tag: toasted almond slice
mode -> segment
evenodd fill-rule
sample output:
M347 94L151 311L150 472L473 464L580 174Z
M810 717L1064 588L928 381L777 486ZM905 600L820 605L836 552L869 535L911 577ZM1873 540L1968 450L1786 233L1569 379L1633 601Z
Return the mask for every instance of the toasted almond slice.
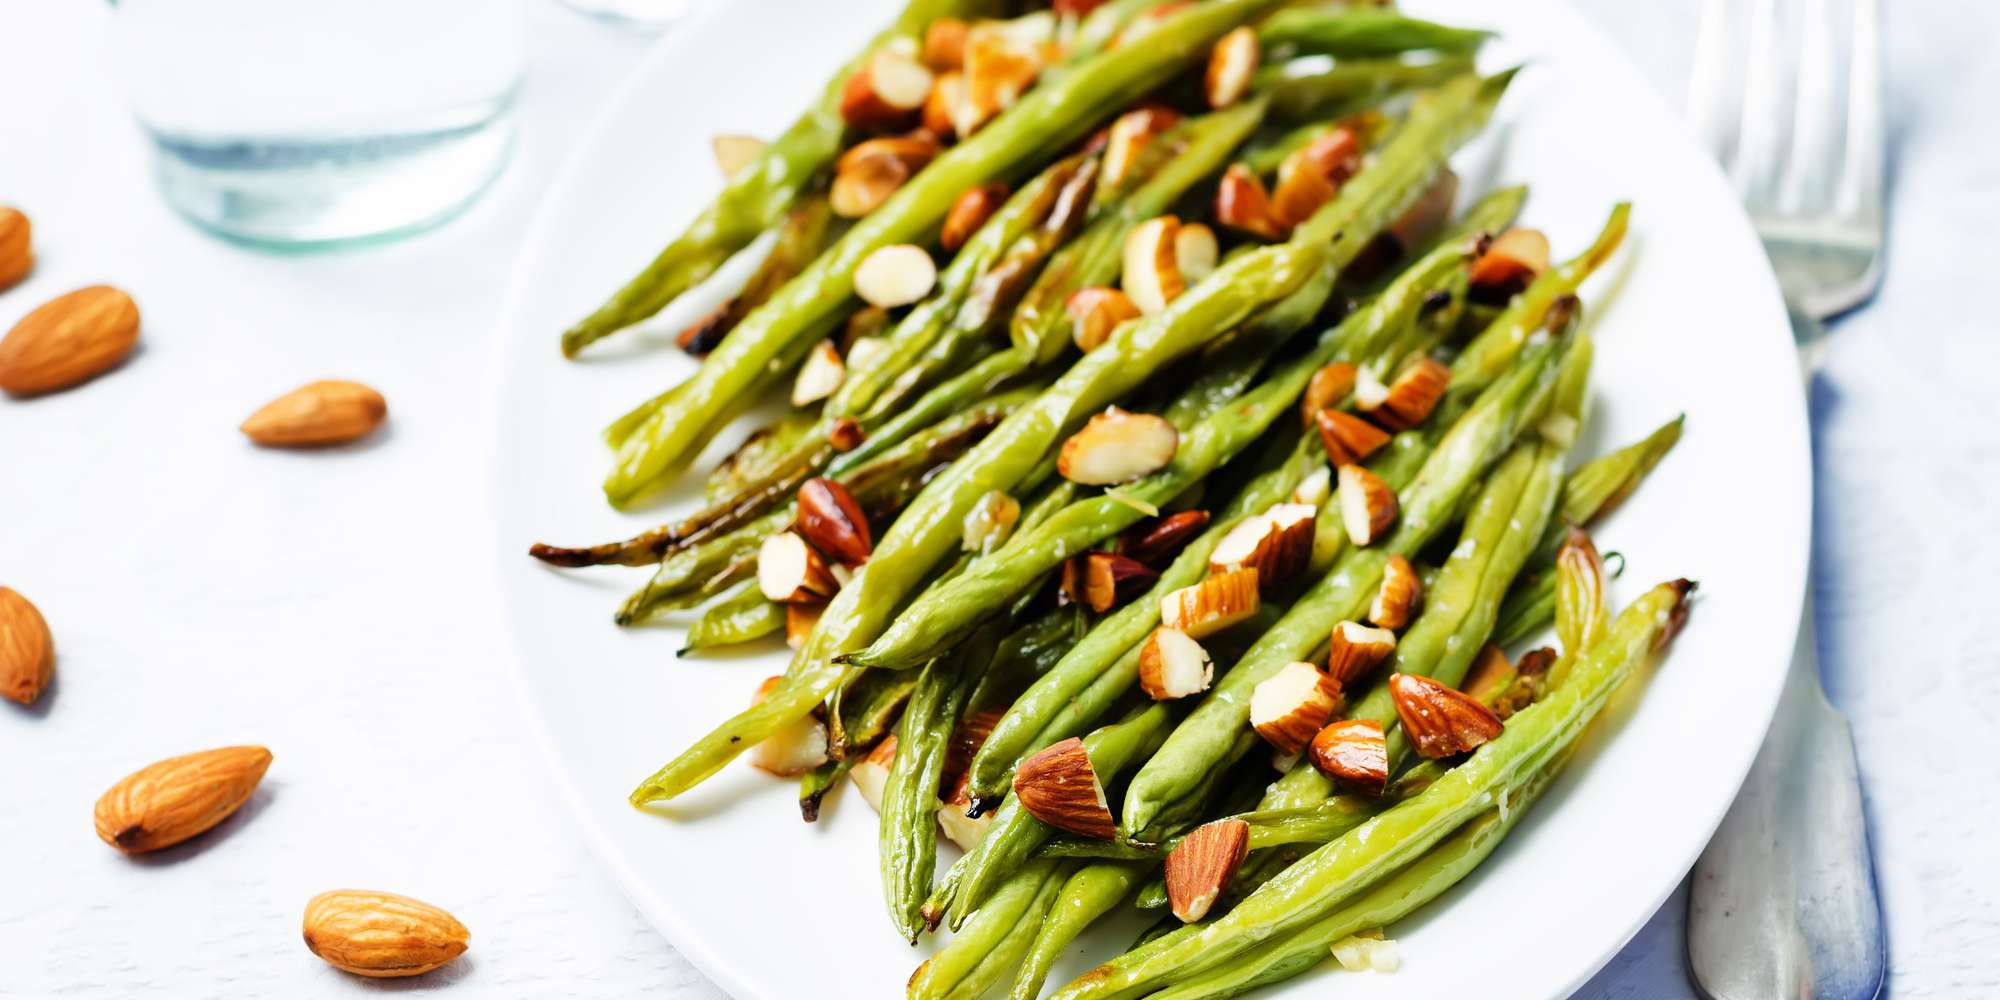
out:
M1294 227L1305 221L1337 195L1337 187L1310 157L1306 148L1293 152L1280 166L1277 184L1271 196L1271 213L1276 222L1287 228Z
M1357 370L1353 364L1335 361L1328 364L1315 371L1308 384L1301 401L1301 413L1307 429L1312 430L1321 411L1337 405L1349 396L1356 384Z
M1400 371L1388 386L1379 403L1366 408L1370 416L1387 427L1398 430L1410 429L1422 423L1443 396L1449 384L1450 368L1433 359L1420 358Z
M1069 295L1065 302L1065 309L1072 321L1073 339L1080 349L1087 353L1105 343L1119 324L1141 315L1140 310L1124 292L1111 287L1093 286L1079 289Z
M1254 616L1260 607L1257 572L1254 568L1246 567L1210 576L1199 583L1170 592L1161 598L1161 621L1165 626L1178 629L1198 641Z
M1057 472L1066 479L1082 485L1111 485L1135 480L1164 468L1171 462L1178 447L1178 431L1165 419L1154 414L1131 413L1114 406L1095 416L1064 442L1058 455Z
M1398 502L1395 492L1378 476L1358 464L1345 464L1338 468L1338 488L1343 524L1352 543L1358 546L1366 546L1381 538L1394 523L1398 513Z
M852 219L865 216L886 201L912 176L943 151L937 140L924 133L865 140L851 148L836 161L834 178L829 193L829 202L835 214Z
M1396 646L1396 635L1387 629L1371 627L1352 621L1343 621L1335 625L1331 633L1327 674L1343 690L1350 688L1355 681L1365 676L1393 653Z
M1291 499L1294 503L1310 505L1316 508L1323 506L1332 495L1332 469L1321 466L1307 474L1293 490Z
M1500 718L1484 704L1450 687L1426 677L1397 673L1390 680L1390 690L1398 717L1416 753L1427 758L1443 758L1470 751L1498 736L1504 727Z
M1452 218L1459 182L1457 175L1447 167L1408 210L1390 225L1387 232L1402 249L1420 248Z
M1200 693L1207 690L1213 678L1213 663L1207 652L1195 639L1176 629L1162 626L1155 628L1142 647L1139 663L1139 678L1142 689L1155 701L1170 700Z
M1282 503L1260 514L1247 517L1223 537L1211 554L1210 568L1215 574L1246 567L1256 568L1261 591L1267 595L1274 593L1304 570L1311 556L1316 508L1310 505Z
M1000 490L993 490L983 495L968 512L962 524L962 547L969 552L986 552L998 547L1011 533L1020 516L1021 506L1017 499Z
M1257 567L1264 552L1275 545L1279 529L1263 513L1247 515L1228 531L1211 551L1209 565L1211 573L1220 573L1248 566Z
M1468 277L1471 288L1483 298L1503 298L1513 295L1550 267L1551 258L1550 244L1546 236L1538 230L1517 227L1508 229L1490 243L1471 266Z
M786 603L785 608L785 636L788 647L795 649L800 648L817 625L825 609L825 604Z
M1174 245L1176 267L1186 284L1194 284L1204 279L1215 270L1219 259L1219 245L1213 231L1206 224L1191 223L1180 226L1175 234Z
M1249 825L1244 819L1227 818L1210 822L1191 830L1165 859L1164 878L1171 910L1178 919L1189 924L1204 918L1247 856Z
M1248 26L1241 26L1225 34L1212 48L1204 79L1204 94L1211 108L1222 108L1234 104L1247 92L1260 62L1261 51L1255 30Z
M1304 159L1337 186L1358 171L1361 158L1361 137L1354 129L1342 126L1314 139L1303 148Z
M1245 165L1235 164L1228 168L1218 184L1213 210L1217 223L1267 241L1282 239L1287 228L1277 222L1272 212L1269 194L1262 180Z
M846 377L846 365L831 340L822 340L811 349L796 376L790 397L791 405L803 407L827 398L836 392Z
M1334 722L1324 727L1312 740L1309 747L1309 757L1315 767L1342 785L1370 795L1380 795L1386 787L1388 776L1388 757L1384 729L1374 719L1351 719Z
M1126 556L1107 552L1091 552L1084 558L1083 601L1096 613L1103 614L1123 603L1158 577L1158 573L1143 563Z
M1353 395L1356 406L1364 411L1373 410L1380 407L1387 399L1389 389L1371 370L1363 369L1358 372L1353 390Z
M893 732L882 738L868 753L850 769L850 777L862 798L879 813L881 808L882 793L896 754L898 739Z
M1476 654L1459 689L1470 697L1490 705L1500 696L1502 688L1511 683L1516 675L1515 669L1503 650L1495 644L1488 642Z
M1163 311L1170 302L1185 290L1186 282L1178 267L1176 239L1180 224L1176 217L1168 215L1154 218L1139 224L1128 235L1123 247L1121 286L1142 313L1149 315Z
M1322 674L1314 664L1294 661L1253 687L1250 704L1250 721L1257 733L1279 753L1289 755L1300 753L1326 724L1337 707Z
M838 590L838 582L821 555L797 533L785 530L768 537L760 546L757 569L760 589L769 600L785 603L822 603Z
M1164 107L1148 106L1128 111L1113 121L1106 134L1106 145L1103 153L1100 179L1106 186L1117 186L1127 178L1143 150L1160 134L1177 124L1181 117L1178 113Z
M1211 518L1205 509L1182 510L1136 526L1120 538L1119 552L1157 569L1164 569L1192 539L1204 529Z
M1115 836L1116 828L1104 791L1081 739L1072 737L1045 748L1022 761L1017 769L1012 788L1022 809L1041 821L1062 830L1092 839L1109 840Z
M816 716L809 715L774 733L750 750L750 761L753 766L779 777L795 777L826 763L828 744L825 722ZM773 676L761 683L753 698L753 705L763 702L783 684L784 678Z
M1043 67L1040 49L1031 39L1020 37L1013 30L1027 21L1012 22L987 21L974 25L967 33L963 51L963 69L971 104L982 116L992 116L1011 107L1035 81Z
M907 244L896 244L877 248L864 258L855 271L854 282L855 291L863 300L873 305L891 308L912 304L924 298L936 286L937 270L931 257L923 248Z
M861 69L850 75L843 85L839 106L842 118L850 125L864 129L889 128L908 121L924 102L934 84L935 76L904 46L886 45L872 53Z
M866 439L865 430L858 420L844 417L836 420L829 428L826 441L837 453L846 453L860 446Z
M857 566L865 562L872 551L872 536L866 515L849 491L837 481L824 477L816 477L803 484L798 491L794 528L811 548L847 566Z
M1406 558L1398 554L1390 556L1385 567L1381 585L1371 602L1367 617L1369 623L1386 629L1397 630L1405 627L1413 620L1416 608L1422 597L1422 585L1418 573Z
M718 167L725 178L732 178L756 161L768 144L763 140L753 136L733 134L719 134L711 138L712 151Z
M985 223L1008 197L1008 186L997 182L967 189L955 200L942 225L939 244L948 252L955 252Z
M954 17L940 17L930 23L926 28L921 49L921 61L932 70L940 74L960 69L963 63L965 47L969 26L964 20Z
M952 71L939 74L921 110L920 123L923 130L940 138L965 137L977 126L976 113L971 109L969 89L961 72Z
M1318 411L1316 424L1321 440L1330 462L1337 466L1358 464L1391 441L1390 435L1369 421L1340 410L1329 407Z

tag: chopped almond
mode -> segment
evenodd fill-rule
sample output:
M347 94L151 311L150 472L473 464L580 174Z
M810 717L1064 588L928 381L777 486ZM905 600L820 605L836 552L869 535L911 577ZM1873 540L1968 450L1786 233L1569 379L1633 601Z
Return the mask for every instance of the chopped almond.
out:
M939 74L960 69L963 63L966 40L969 27L964 20L954 17L939 17L926 27L921 52L922 63Z
M790 399L793 406L804 407L829 397L836 391L845 379L846 365L831 340L822 340L811 349L796 376Z
M1193 509L1180 511L1137 526L1120 538L1119 552L1157 569L1164 569L1193 538L1205 528L1211 518L1206 510Z
M1163 626L1155 628L1142 647L1139 664L1139 678L1142 689L1155 701L1170 700L1201 693L1209 687L1213 677L1213 663L1205 649L1194 639L1179 630Z
M1228 168L1218 184L1214 205L1214 215L1219 224L1267 241L1282 239L1288 228L1278 222L1272 212L1269 194L1262 180L1246 166L1236 163Z
M835 174L829 192L829 203L834 213L846 218L861 218L885 202L910 178L930 162L942 150L936 140L924 134L866 140L851 148L836 161Z
M753 766L779 777L796 777L827 762L828 739L824 721L809 714L757 744L750 752L750 760ZM782 685L783 677L769 677L762 683L753 697L753 705L764 701Z
M1171 910L1183 922L1192 923L1205 917L1247 856L1249 827L1245 819L1229 818L1210 822L1191 830L1165 859L1164 878Z
M1248 26L1241 26L1225 34L1212 48L1204 79L1204 94L1211 108L1222 108L1233 104L1247 93L1260 62L1261 49L1255 30Z
M1177 629L1198 640L1207 637L1254 616L1260 607L1257 572L1254 568L1246 567L1210 576L1199 583L1170 592L1161 598L1161 622L1168 627Z
M1043 62L1039 45L1034 40L1015 33L1024 22L981 22L968 30L963 49L963 72L968 86L971 105L982 118L989 118L1010 107L1034 82L1042 69Z
M836 420L829 428L827 438L828 443L836 452L845 453L853 450L864 443L866 436L864 427L856 420L844 417Z
M798 491L794 527L811 548L849 566L860 566L872 552L872 538L868 521L859 504L844 486L832 479L819 477L806 481Z
M1019 501L1003 491L993 490L982 496L967 513L962 526L962 547L969 552L988 552L996 548L1008 538L1020 516L1021 508Z
M1206 225L1199 223L1190 223L1181 226L1175 233L1174 245L1176 266L1184 282L1192 285L1204 279L1216 269L1219 258L1219 244L1213 231Z
M784 605L785 611L785 634L788 648L799 649L817 625L825 609L825 604L788 603Z
M1309 747L1309 757L1315 767L1344 786L1371 795L1380 795L1386 787L1388 776L1388 759L1385 734L1381 725L1372 719L1351 719L1334 722L1326 726L1313 738Z
M1316 508L1302 504L1278 504L1263 513L1247 517L1223 537L1210 555L1211 572L1221 573L1245 567L1256 568L1261 589L1266 596L1275 592L1304 571L1311 557Z
M961 72L951 71L939 75L924 103L920 119L922 130L941 138L956 137L963 138L971 134L980 123L976 111L972 108L969 88Z
M1358 546L1366 546L1383 537L1397 518L1398 502L1396 495L1381 478L1358 464L1346 464L1338 468L1338 486L1343 524L1352 543Z
M1421 424L1442 398L1449 384L1450 369L1438 361L1428 358L1422 358L1402 369L1387 387L1379 402L1366 408L1371 417L1391 429L1406 430Z
M1548 238L1538 230L1515 227L1508 229L1492 241L1472 264L1469 274L1470 287L1482 298L1490 300L1507 298L1523 289L1550 266L1551 252Z
M863 759L855 763L850 770L850 777L863 799L879 813L881 808L882 793L895 757L898 743L897 735L891 733L880 740Z
M1169 109L1149 106L1126 112L1116 119L1107 130L1102 161L1102 180L1107 185L1115 187L1127 178L1141 153L1156 137L1179 122L1179 114Z
M1416 753L1427 758L1449 757L1470 751L1498 736L1504 727L1500 718L1483 703L1432 679L1398 672L1391 678L1390 689L1398 717Z
M875 51L862 66L844 82L840 100L840 114L849 125L864 129L890 128L909 120L922 105L934 82L934 75L905 46L887 45Z
M1320 670L1312 663L1297 662L1286 665L1251 689L1250 720L1255 731L1281 755L1295 755L1304 750L1313 738L1326 724L1338 706Z
M1387 629L1371 627L1352 621L1342 621L1335 626L1331 633L1327 674L1340 688L1345 689L1374 669L1394 652L1396 645L1396 635Z
M1109 840L1115 836L1116 828L1104 791L1081 739L1072 737L1045 748L1022 761L1017 769L1012 788L1022 809L1050 826L1090 839Z
M1133 228L1123 246L1121 286L1141 312L1148 315L1159 313L1186 289L1186 281L1179 269L1176 241L1180 223L1176 217L1167 215L1150 219Z
M939 244L948 252L955 252L985 223L1007 198L1008 188L1004 183L991 183L966 190L955 200L942 225Z
M1064 478L1082 485L1113 485L1138 479L1166 467L1172 460L1178 448L1178 432L1171 423L1156 415L1128 412L1114 406L1092 417L1082 428L1065 440L1058 455L1057 470Z
M838 590L838 583L822 556L797 533L787 531L773 534L764 541L759 551L757 568L760 590L770 600L783 603L821 604Z
M1079 289L1069 295L1065 302L1065 308L1072 321L1073 338L1078 347L1087 353L1106 343L1119 324L1141 315L1140 310L1125 293L1115 288L1093 286Z
M1091 552L1084 558L1083 602L1096 613L1103 614L1123 603L1158 577L1158 573L1143 563L1126 556L1107 552Z
M1308 473L1293 490L1291 498L1294 503L1309 505L1317 508L1325 504L1332 494L1332 470L1322 465Z
M1342 183L1358 171L1361 157L1361 138L1354 129L1342 126L1314 139L1303 148L1303 155L1320 173L1336 185Z
M1370 624L1396 631L1410 624L1422 596L1422 585L1418 573L1406 558L1399 554L1389 556L1378 592L1371 602L1367 617Z
M937 269L931 257L923 248L907 244L878 247L861 261L854 274L854 290L865 302L885 308L893 308L911 304L924 299L936 285Z
M1342 402L1353 391L1358 371L1353 364L1337 361L1326 364L1316 371L1310 379L1301 401L1301 414L1306 426L1309 430L1313 428L1321 412Z
M1333 181L1324 174L1306 149L1302 148L1289 155L1280 166L1277 184L1271 196L1272 217L1281 225L1289 229L1302 223L1335 197L1338 190Z
M1356 465L1390 442L1390 435L1368 421L1343 411L1329 407L1318 411L1315 423L1328 458L1335 466Z

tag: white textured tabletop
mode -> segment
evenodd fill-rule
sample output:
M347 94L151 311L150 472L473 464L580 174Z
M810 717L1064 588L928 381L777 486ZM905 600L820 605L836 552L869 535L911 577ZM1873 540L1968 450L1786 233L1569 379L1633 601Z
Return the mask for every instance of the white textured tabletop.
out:
M720 995L641 920L587 853L524 729L484 579L484 381L501 284L540 190L587 119L645 48L646 40L534 3L522 141L508 173L470 213L440 230L383 248L305 256L259 255L202 236L172 216L150 187L144 150L103 53L104 5L17 0L0 6L0 198L33 216L41 262L28 284L0 296L0 330L41 300L87 283L112 282L132 292L145 315L142 349L124 368L82 390L23 403L0 398L0 582L31 596L50 621L59 650L58 683L34 709L0 709L0 995L73 998L351 996L383 989L441 990L458 997ZM1816 595L1830 695L1854 717L1891 940L1891 994L1907 998L2000 996L2000 920L1990 904L1999 879L2000 633L1994 618L2000 543L1982 520L2000 499L2000 340L1983 297L2000 216L1999 8L1925 0L1894 5L1889 26L1892 219L1887 280L1875 304L1835 327L1827 368L1813 389L1819 483ZM268 744L277 758L252 804L213 835L136 861L105 848L89 830L91 802L125 772L163 756L242 741ZM473 930L469 956L433 977L383 984L350 978L314 960L298 941L300 910L315 892L348 885L400 891L447 906ZM257 451L233 427L260 402L323 376L365 379L391 400L389 431L358 447L313 455ZM1669 95L1679 95L1693 29L1693 3L1585 3ZM1678 898L1580 995L1607 998L1691 997L1681 969Z

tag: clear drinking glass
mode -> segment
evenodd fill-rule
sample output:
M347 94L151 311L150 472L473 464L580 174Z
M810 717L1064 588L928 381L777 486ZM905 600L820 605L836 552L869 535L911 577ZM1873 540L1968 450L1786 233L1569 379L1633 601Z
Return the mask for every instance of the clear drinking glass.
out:
M199 225L230 238L273 246L319 245L402 234L440 222L472 200L498 173L512 144L510 109L521 72L524 32L521 0L115 0L111 45L138 119L155 141L158 183L174 208Z

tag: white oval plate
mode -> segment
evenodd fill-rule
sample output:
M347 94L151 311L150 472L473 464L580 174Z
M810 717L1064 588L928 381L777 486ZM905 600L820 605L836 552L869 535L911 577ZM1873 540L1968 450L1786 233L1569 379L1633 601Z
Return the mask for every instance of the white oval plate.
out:
M1394 977L1319 971L1270 995L1318 995L1335 975L1348 996L1554 997L1575 989L1633 935L1686 871L1728 806L1771 717L1799 617L1809 538L1809 471L1803 405L1783 309L1759 245L1724 181L1613 48L1568 7L1548 0L1411 2L1422 13L1503 31L1501 58L1528 60L1490 140L1462 160L1472 182L1531 181L1526 221L1549 230L1560 255L1581 247L1617 198L1636 202L1631 250L1614 266L1615 302L1601 286L1586 297L1600 349L1584 454L1629 441L1685 409L1687 436L1634 500L1600 529L1600 542L1629 556L1620 597L1683 574L1703 584L1692 623L1661 668L1611 711L1566 774L1498 853L1446 899L1396 928L1405 968ZM665 39L601 116L551 191L513 278L495 406L498 576L533 722L595 848L651 922L722 987L742 999L896 995L923 954L900 942L886 923L875 867L875 815L852 794L838 794L817 826L799 823L794 786L737 763L664 811L633 810L625 797L637 782L747 700L758 680L783 668L782 650L675 662L678 628L615 629L609 617L642 570L549 571L520 554L529 541L584 542L627 535L662 519L664 507L631 515L611 511L596 487L607 463L598 428L690 369L660 333L628 334L577 364L559 359L556 334L646 261L718 185L707 142L714 133L774 134L898 4L896 0L721 2ZM1060 975L1114 952L1130 933L1087 938Z

